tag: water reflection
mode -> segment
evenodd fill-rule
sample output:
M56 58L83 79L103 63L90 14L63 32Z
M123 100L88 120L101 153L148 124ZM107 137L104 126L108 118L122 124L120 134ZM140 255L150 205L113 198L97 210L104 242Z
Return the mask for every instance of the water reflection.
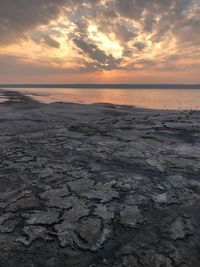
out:
M24 93L42 102L49 103L60 101L63 102L72 102L89 104L92 103L111 103L125 105L131 105L140 107L160 109L200 109L200 90L190 89L78 89L42 88L33 88L29 89L13 89Z

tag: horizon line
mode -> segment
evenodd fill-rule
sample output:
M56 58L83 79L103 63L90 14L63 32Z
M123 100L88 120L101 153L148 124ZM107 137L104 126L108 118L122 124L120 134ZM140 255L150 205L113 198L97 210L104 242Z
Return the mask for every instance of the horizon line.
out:
M138 89L159 89L157 88L164 89L168 89L166 88L173 89L200 89L200 83L190 83L185 84L179 83L143 83L145 84L140 83L136 84L136 83L88 83L38 83L3 83L5 84L0 84L1 89L10 87L13 88L43 88L56 88L54 87L61 88L74 88L93 89L91 88L98 89L107 89Z

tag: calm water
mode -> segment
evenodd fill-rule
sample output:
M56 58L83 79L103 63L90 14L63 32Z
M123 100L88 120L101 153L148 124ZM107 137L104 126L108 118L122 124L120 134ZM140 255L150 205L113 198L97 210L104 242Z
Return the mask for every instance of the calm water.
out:
M196 109L200 110L200 90L196 89L76 89L44 88L34 88L26 89L10 89L8 90L19 91L39 101L46 103L59 102L59 101L66 102L71 102L87 104L94 103L109 103L126 105L130 105L140 107L159 109ZM2 95L0 97L0 102L4 101Z

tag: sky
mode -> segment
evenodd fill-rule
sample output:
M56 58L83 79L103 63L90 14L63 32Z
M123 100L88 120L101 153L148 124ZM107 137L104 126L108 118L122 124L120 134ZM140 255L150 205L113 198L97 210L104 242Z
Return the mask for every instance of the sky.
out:
M200 83L200 0L27 0L0 0L0 83Z

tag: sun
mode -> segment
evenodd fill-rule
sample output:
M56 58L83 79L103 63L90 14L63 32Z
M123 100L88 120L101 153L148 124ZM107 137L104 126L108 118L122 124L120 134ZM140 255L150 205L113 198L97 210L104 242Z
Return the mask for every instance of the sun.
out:
M109 38L104 34L98 31L97 26L95 25L90 25L87 30L88 32L88 37L96 43L99 48L100 49L104 51L105 53L110 54L117 59L122 57L123 52L123 48L120 45L114 38L112 39Z

